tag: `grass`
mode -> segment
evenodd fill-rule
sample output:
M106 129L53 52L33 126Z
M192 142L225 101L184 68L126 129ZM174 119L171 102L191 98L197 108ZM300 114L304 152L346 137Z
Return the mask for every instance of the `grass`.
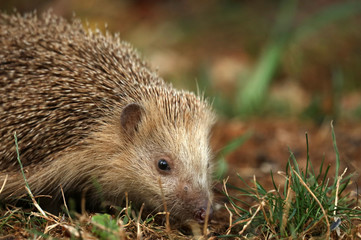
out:
M224 238L232 239L236 238L271 239L302 239L306 238L321 239L335 238L340 239L353 239L361 236L361 209L357 202L346 189L351 180L352 174L346 174L346 169L340 174L340 160L334 130L331 124L333 141L336 158L334 178L329 178L330 166L321 165L317 172L310 163L308 137L306 133L307 159L306 168L302 171L294 155L291 151L285 172L277 172L285 178L283 186L277 186L272 171L270 175L274 186L273 190L268 190L259 183L255 177L249 185L240 175L239 180L245 184L245 188L238 188L227 184L227 180L224 180L224 191L229 201L221 211L227 212L230 216L220 224L224 227L217 228L211 224L203 229L199 225L191 226L194 236L186 235L179 231L156 223L155 216L142 217L142 208L138 210L133 208L131 202L127 199L124 207L120 208L114 207L116 211L112 214L104 213L90 214L86 212L81 214L67 210L66 203L64 213L57 216L43 211L36 201L25 181L32 204L32 209L22 209L8 204L0 210L0 235L34 239L45 238L100 239L192 239ZM242 144L245 138L239 138L232 142L222 153L226 154L234 149L236 144ZM165 211L156 215L167 215ZM230 196L229 190L234 191Z
M306 133L307 157L307 162L305 170L301 170L294 155L291 151L290 156L285 172L278 172L284 177L285 181L283 187L276 186L272 171L271 178L274 186L273 190L268 191L254 178L252 185L245 184L246 188L237 188L233 187L238 193L237 197L231 196L226 192L231 205L226 208L231 215L235 216L234 221L231 223L226 235L221 237L228 237L243 236L270 239L279 239L288 238L293 239L316 238L327 239L331 238L347 239L359 237L361 233L352 230L361 226L361 209L356 200L349 193L345 193L346 188L350 182L352 174L346 175L346 168L340 176L339 173L340 160L333 127L331 124L333 141L336 157L336 164L335 177L333 183L328 177L330 166L324 168L322 163L318 172L315 172L310 161L309 154L308 136ZM241 228L236 235L230 235L232 228ZM244 202L245 198L251 199L251 201ZM226 189L226 181L224 181L224 188ZM240 175L239 179L244 182Z
M8 205L6 209L2 209L0 213L0 236L12 236L18 239L58 238L62 239L66 237L76 239L175 239L190 239L176 230L168 230L165 226L159 225L155 223L155 216L148 216L144 219L140 218L142 212L132 208L131 202L127 201L125 207L118 210L116 214L99 213L95 214L70 212L72 216L64 214L57 216L50 213L43 214L34 207L31 209L23 209ZM159 216L165 213L158 213Z

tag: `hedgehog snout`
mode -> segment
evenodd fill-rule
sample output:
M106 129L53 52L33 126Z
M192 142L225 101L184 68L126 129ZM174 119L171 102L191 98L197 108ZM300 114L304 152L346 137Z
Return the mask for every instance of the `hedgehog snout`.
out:
M178 185L177 194L177 198L183 202L187 206L184 206L184 214L187 214L189 218L192 218L201 224L205 222L206 218L208 218L208 221L211 220L213 213L213 209L211 204L211 194L205 189L201 190L201 187L194 187L191 182L184 182ZM207 207L209 207L208 215L207 212Z
M211 205L209 207L209 211L207 215L208 200L207 202L206 200L205 204L202 204L194 213L194 221L195 219L198 223L203 224L205 221L207 217L208 219L208 223L211 219L213 214L213 209Z

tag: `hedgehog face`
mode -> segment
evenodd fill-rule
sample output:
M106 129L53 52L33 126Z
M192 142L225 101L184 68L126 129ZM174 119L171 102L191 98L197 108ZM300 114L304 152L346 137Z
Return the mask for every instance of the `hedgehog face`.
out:
M201 118L185 119L181 121L193 121L186 124L176 124L172 121L160 118L161 113L154 111L150 113L138 105L130 104L122 112L127 112L128 116L122 119L122 125L125 131L130 140L128 147L129 152L135 159L130 159L129 163L130 175L136 178L132 182L141 184L138 186L133 186L127 190L131 195L137 194L132 201L144 202L148 207L156 212L164 210L164 202L166 203L167 209L175 220L183 222L192 219L202 223L205 220L207 207L209 208L209 216L212 212L212 208L208 203L212 201L211 184L210 154L208 137L211 122ZM138 121L137 125L131 124Z
M169 129L176 137L175 141L164 143L163 151L172 148L172 152L167 154L155 163L158 164L157 168L161 175L162 186L168 209L170 209L171 215L184 221L188 219L193 219L199 222L203 222L205 220L208 203L212 201L211 184L211 170L209 167L210 160L208 148L208 137L202 129ZM163 165L169 166L169 169L159 171L159 167L164 167ZM164 164L163 160L167 160L167 164ZM210 205L210 212L212 212Z

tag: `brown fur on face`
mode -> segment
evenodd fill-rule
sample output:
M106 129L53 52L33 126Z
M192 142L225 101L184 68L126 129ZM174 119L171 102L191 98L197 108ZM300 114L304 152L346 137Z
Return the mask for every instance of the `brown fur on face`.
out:
M194 217L194 212L205 207L211 199L208 137L210 128L214 121L214 116L207 103L193 94L185 91L178 91L167 84L142 61L136 52L127 43L121 42L119 38L85 30L77 19L71 24L49 12L38 18L34 13L23 16L0 14L0 183L8 175L9 179L0 197L1 199L24 194L23 182L17 161L13 134L16 132L19 141L20 157L25 169L30 187L34 194L47 194L58 196L60 184L67 191L81 191L86 189L93 193L92 198L99 198L94 185L94 180L100 185L102 198L114 204L119 204L127 191L132 201L145 204L149 208L155 210L163 210L162 190L171 216L185 221ZM165 159L170 167L169 171L159 170L158 163L160 159Z

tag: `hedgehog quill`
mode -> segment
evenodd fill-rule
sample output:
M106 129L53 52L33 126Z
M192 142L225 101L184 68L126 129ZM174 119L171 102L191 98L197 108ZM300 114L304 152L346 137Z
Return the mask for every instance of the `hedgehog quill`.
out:
M209 133L215 119L214 114L206 101L190 92L176 90L157 75L129 44L121 41L115 36L85 29L78 20L69 21L48 12L38 16L34 14L0 14L0 183L8 176L8 181L0 195L0 199L7 200L25 193L24 183L16 157L14 134L17 134L21 159L30 188L34 194L47 194L60 199L60 186L67 192L81 192L86 190L91 201L96 202L102 199L112 204L119 205L127 192L131 201L138 204L145 203L146 208L155 211L162 211L164 198L171 217L182 222L193 219L201 223L205 220L207 205L212 201L210 159ZM95 180L100 187L100 195L94 184Z

